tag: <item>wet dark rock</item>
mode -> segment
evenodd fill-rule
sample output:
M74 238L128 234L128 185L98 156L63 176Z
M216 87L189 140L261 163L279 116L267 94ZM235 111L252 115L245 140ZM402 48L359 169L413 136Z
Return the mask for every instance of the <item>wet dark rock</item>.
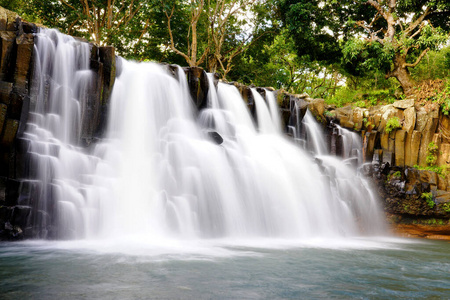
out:
M206 108L207 104L207 98L209 87L208 79L206 72L202 68L196 67L190 67L187 72L188 84L190 91L191 96L196 106L199 110Z
M170 64L171 65L167 65L167 68L170 74L176 79L178 79L179 73L178 75L179 70L179 66L178 65Z
M290 95L289 98L289 107L290 115L289 120L287 124L295 128L299 128L299 126L302 126L302 122L303 118L306 113L309 103L304 100L305 99L294 97L296 96ZM306 132L305 130L301 130L301 132ZM302 138L304 137L299 137Z
M266 90L264 88L258 87L257 86L256 90L263 98L265 101L266 97Z
M122 58L116 56L116 78L119 78L121 74L123 69L122 64L123 64L122 59Z
M219 145L223 143L223 139L221 135L215 131L210 131L209 130L208 135L213 141Z
M220 75L218 73L214 73L213 76L213 82L215 87L217 88L219 81Z

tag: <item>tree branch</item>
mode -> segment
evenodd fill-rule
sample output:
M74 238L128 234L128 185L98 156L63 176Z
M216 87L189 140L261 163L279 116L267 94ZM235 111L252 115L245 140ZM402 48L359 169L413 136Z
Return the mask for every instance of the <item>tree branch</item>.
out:
M415 67L422 59L425 55L430 49L431 48L428 48L424 50L413 64L407 63L404 64L403 67Z
M430 13L431 9L430 7L427 7L424 13L418 18L413 22L411 22L407 29L405 31L405 36L407 36L418 26L423 22L426 16Z
M164 12L168 21L168 28L170 39L170 49L179 55L180 55L184 58L185 58L189 65L191 66L191 61L189 57L185 54L177 49L176 48L174 44L174 40L173 35L171 28L171 19L173 16L174 11L175 7L173 5L170 16L169 15L164 9ZM163 3L162 0L161 3Z

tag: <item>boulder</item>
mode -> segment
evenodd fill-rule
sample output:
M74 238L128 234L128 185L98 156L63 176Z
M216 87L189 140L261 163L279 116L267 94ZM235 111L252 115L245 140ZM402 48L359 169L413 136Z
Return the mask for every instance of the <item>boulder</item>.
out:
M360 131L363 126L364 111L368 111L361 108L357 107L353 109L353 111L352 120L354 124L354 130Z
M427 170L420 170L419 173L421 182L425 182L430 184L431 185L437 186L438 180L438 176L435 172Z
M381 119L380 123L378 127L378 131L384 131L384 129L388 120L393 117L399 117L400 120L403 119L403 112L396 108L391 105L387 105L380 108L381 118Z
M435 202L438 204L447 203L449 203L450 201L450 192L439 190L438 190L436 194Z
M319 117L323 117L325 110L325 103L324 99L311 99L313 100L309 101L309 109L314 116ZM296 98L303 99L302 97L298 97Z
M414 106L414 99L407 99L403 100L396 101L393 103L393 107L400 109L406 109Z
M410 107L404 110L404 120L402 129L409 133L412 133L413 129L414 130L416 122L416 111L414 107Z

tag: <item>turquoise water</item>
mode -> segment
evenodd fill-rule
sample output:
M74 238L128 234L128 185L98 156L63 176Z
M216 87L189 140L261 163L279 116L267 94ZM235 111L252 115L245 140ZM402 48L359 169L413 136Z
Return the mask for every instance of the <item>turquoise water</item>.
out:
M0 299L350 299L450 299L450 242L392 239L367 240L314 240L300 243L266 240L242 243L231 241L190 242L176 241L158 246L138 241L116 242L44 242L0 243Z

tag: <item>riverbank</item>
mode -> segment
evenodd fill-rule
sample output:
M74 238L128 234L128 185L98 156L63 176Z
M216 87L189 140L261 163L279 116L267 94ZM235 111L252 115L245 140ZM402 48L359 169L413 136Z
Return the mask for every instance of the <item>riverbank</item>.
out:
M450 241L450 225L432 225L410 224L391 224L391 231L396 235L401 237L410 238L420 238L436 240L443 240Z
M450 223L445 219L423 218L424 219L418 218L404 217L394 214L386 213L386 220L389 225L389 231L394 235L399 237L410 238L419 238L435 240L439 240L450 241Z

